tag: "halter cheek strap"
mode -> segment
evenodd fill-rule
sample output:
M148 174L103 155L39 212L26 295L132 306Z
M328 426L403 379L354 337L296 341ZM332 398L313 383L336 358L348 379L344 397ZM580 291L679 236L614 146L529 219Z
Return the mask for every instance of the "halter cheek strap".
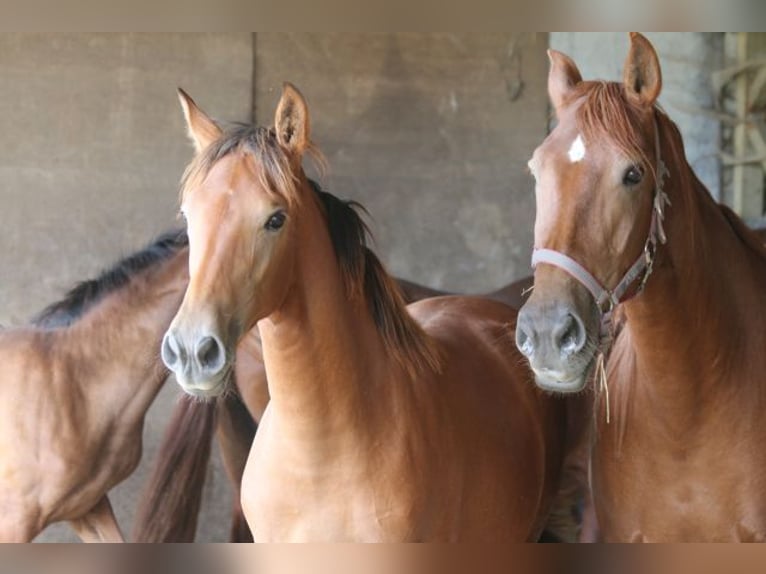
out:
M649 268L652 261L648 250L638 258L614 289L610 290L605 287L590 273L582 266L573 259L566 255L557 251L548 249L538 249L533 252L532 267L534 268L540 263L546 263L561 268L577 280L590 292L601 312L608 312L622 302L624 295L636 279Z
M663 188L664 180L670 174L660 156L659 126L655 115L654 122L655 128L656 177L649 234L644 246L643 252L637 259L613 289L608 289L585 268L571 257L558 251L543 248L534 250L532 257L532 269L542 262L562 269L583 285L592 295L601 313L601 344L603 352L607 351L611 340L612 324L612 313L615 307L627 299L625 295L633 284L640 278L640 282L634 296L642 291L652 271L658 243L664 244L667 240L664 228L665 207L671 203Z

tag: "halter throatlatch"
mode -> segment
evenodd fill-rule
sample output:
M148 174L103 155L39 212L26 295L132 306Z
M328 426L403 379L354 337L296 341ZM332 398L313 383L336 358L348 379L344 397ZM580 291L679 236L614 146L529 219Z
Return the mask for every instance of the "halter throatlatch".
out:
M656 165L655 185L649 233L641 254L613 289L608 289L584 267L572 258L561 252L543 248L534 250L532 257L532 269L541 263L557 266L566 272L583 285L592 295L601 314L599 349L599 369L602 386L606 386L604 367L604 363L609 352L613 337L613 311L619 304L638 294L642 291L652 272L658 243L665 244L667 240L663 224L666 206L670 205L670 201L663 187L665 178L669 176L669 172L661 157L659 127L656 116L654 116ZM637 288L630 297L624 296L636 281L640 281ZM607 396L607 422L609 417Z

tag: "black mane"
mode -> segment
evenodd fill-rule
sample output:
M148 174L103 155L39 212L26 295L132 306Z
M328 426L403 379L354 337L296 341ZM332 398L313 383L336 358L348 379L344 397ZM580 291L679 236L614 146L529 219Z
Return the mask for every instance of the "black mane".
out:
M50 305L32 319L32 324L39 327L52 329L69 326L106 295L126 285L132 276L170 257L188 245L188 238L185 230L174 230L163 234L141 251L132 254L119 261L111 268L101 274L98 278L81 282L68 292L63 300Z
M361 215L366 212L358 202L342 200L331 194L322 190L318 183L309 179L309 184L318 198L326 217L330 237L345 283L348 296L361 295L366 301L375 324L395 359L414 377L423 366L433 371L440 370L440 358L437 351L415 320L409 315L400 287L387 272L376 255L367 245L369 230Z

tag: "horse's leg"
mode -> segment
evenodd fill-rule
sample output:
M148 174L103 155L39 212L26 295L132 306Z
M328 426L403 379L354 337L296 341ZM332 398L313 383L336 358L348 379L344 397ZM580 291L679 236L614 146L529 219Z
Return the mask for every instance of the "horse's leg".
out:
M567 397L566 450L562 466L559 487L546 529L564 543L581 541L598 532L590 491L589 477L590 451L590 423L592 415L591 401L586 395ZM587 528L588 533L583 532L583 528Z
M245 520L240 503L240 494L242 477L249 453L257 428L257 424L250 415L249 411L237 395L230 395L218 401L218 412L216 433L224 466L234 488L233 516L230 537L230 542L252 542L252 535Z
M108 498L105 494L100 501L84 516L78 519L70 521L71 525L83 542L124 542L124 538L114 515L113 510Z
M585 543L595 543L600 542L600 531L596 515L595 508L590 490L588 490L584 499L582 511L580 533L578 538L578 542Z

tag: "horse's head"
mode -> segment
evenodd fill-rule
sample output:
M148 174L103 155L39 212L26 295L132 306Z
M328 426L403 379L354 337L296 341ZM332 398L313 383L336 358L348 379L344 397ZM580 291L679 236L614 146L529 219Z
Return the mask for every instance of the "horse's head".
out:
M551 391L576 392L584 388L595 365L599 349L601 318L617 303L635 293L647 272L643 251L654 246L646 239L655 235L653 209L658 167L656 144L655 103L661 88L661 75L657 55L650 43L641 35L631 33L630 50L625 65L623 83L583 82L575 63L563 54L549 50L551 65L547 89L558 121L556 127L535 151L528 165L536 181L535 256L534 292L520 311L517 327L517 347L530 361L538 386Z
M275 127L269 129L242 125L224 133L183 91L180 97L189 132L198 153L185 174L182 192L181 210L187 221L190 248L189 261L190 281L184 300L163 341L161 358L187 393L199 396L216 396L225 390L238 341L256 322L272 313L282 303L293 278L297 249L295 227L300 188L308 184L301 168L302 157L309 145L309 118L305 100L295 88L286 83L276 113Z

